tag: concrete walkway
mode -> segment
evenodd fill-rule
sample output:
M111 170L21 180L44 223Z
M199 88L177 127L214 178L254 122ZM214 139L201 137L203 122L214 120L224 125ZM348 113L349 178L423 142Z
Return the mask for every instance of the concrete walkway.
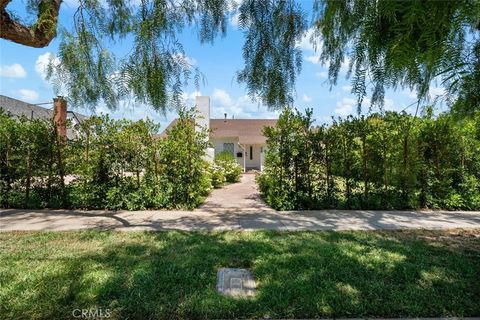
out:
M422 228L427 229L480 228L480 212L414 211L333 210L278 212L268 207L260 197L252 174L242 175L242 181L214 191L200 208L193 211L119 211L115 212L101 211L57 210L31 210L9 209L0 211L0 231L52 231L89 229L112 230L174 230L201 231L224 230L259 230L263 229L284 230L357 230Z

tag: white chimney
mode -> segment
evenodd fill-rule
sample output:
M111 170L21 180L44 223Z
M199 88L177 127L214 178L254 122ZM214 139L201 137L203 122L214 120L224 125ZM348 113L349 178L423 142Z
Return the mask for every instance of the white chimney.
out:
M198 112L197 119L196 121L199 126L207 129L208 131L210 128L210 98L207 96L196 96L196 108ZM204 158L205 160L213 162L214 158L214 148L209 147L205 150L205 154Z
M196 99L196 106L198 113L197 124L208 129L209 129L210 119L210 98L207 96L197 96Z

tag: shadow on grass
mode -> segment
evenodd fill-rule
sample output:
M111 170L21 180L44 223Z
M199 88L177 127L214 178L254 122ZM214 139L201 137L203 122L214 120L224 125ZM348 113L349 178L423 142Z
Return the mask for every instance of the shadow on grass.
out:
M64 233L0 234L2 264L0 268L0 318L72 318L72 310L95 308L109 309L113 318L154 319L191 318L258 318L269 316L273 318L332 317L397 317L473 316L480 314L480 287L478 283L480 271L480 256L478 252L449 250L422 241L400 238L396 232L258 232L221 232L217 233L147 232L129 233L88 231ZM216 272L219 267L239 267L251 269L258 283L258 292L254 298L237 300L221 296L215 290Z

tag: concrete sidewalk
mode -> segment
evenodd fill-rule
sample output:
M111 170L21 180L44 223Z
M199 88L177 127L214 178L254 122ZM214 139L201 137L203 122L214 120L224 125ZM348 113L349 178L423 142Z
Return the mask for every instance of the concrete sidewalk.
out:
M259 230L263 229L282 230L363 230L386 229L419 229L480 228L480 212L433 212L411 211L380 211L358 210L329 210L302 212L282 212L255 210L244 212L239 212L235 210L225 210L221 212L215 212L206 210L184 211L122 211L114 212L92 211L46 210L28 210L8 209L0 212L0 231L12 231L16 230L33 231L53 231L91 229L110 230L175 230L198 231L227 230Z
M92 229L107 230L175 230L198 231L227 230L260 230L264 229L281 230L358 230L423 228L425 229L480 228L480 212L414 211L333 210L278 212L267 206L260 197L253 174L244 174L240 183L232 184L220 189L214 190L202 206L193 211L119 211L115 212L71 210L28 210L12 209L0 210L0 231L54 231Z

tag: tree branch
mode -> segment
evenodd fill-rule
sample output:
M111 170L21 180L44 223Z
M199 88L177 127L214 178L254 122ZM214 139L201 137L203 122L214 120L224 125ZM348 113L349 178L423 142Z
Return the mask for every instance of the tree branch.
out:
M6 9L11 0L0 0L0 38L6 39L23 45L38 48L46 47L56 35L57 24L59 11L62 0L41 0L38 4L38 13L37 20L32 26L26 26L11 18Z

